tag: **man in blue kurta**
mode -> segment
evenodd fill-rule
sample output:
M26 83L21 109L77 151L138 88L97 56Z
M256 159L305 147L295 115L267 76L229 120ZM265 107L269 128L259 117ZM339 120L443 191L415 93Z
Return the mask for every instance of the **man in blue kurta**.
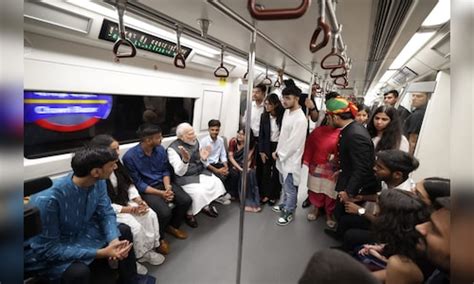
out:
M132 283L136 275L135 257L133 253L131 240L119 240L120 233L117 226L116 217L107 194L107 190L105 181L116 167L117 153L105 147L84 147L76 152L71 162L73 173L56 180L51 188L31 196L30 204L39 208L42 222L42 232L38 235L27 241L27 248L25 252L25 271L33 271L42 276L49 278L52 282L71 283L88 283L90 276L90 265L100 259L108 260L110 265L118 262L119 274L119 280L124 283Z

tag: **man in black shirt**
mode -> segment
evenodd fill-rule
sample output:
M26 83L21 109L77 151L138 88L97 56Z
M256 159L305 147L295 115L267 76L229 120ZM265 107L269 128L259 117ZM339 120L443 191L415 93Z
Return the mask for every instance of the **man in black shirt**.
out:
M400 93L396 90L390 90L384 94L384 104L388 106L392 106L394 107L398 100L399 94ZM404 107L400 104L397 109L397 112L400 118L400 121L403 123L408 116L410 115L410 111L409 111Z
M409 152L411 154L413 154L416 146L417 141L421 128L425 113L427 104L429 99L428 93L423 93L412 93L412 107L415 108L412 114L405 120L404 127L404 133L408 140L410 145Z

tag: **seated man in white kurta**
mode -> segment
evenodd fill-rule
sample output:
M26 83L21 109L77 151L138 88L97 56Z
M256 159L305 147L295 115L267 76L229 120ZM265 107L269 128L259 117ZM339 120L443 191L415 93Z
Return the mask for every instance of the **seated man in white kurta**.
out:
M223 183L219 178L206 169L206 162L211 150L209 146L199 149L199 144L194 131L191 125L187 123L181 123L177 128L176 132L178 139L172 143L167 150L169 161L174 170L176 184L180 185L191 197L193 201L188 213L187 219L188 223L196 223L194 216L202 210L204 213L212 217L217 217L218 213L214 206L210 203L226 192Z

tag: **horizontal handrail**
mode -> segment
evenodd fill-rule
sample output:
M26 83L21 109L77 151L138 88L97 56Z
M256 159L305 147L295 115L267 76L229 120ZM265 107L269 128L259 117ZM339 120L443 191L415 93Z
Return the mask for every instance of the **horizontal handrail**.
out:
M298 18L304 15L310 4L310 0L303 0L299 7L294 8L276 9L262 9L257 7L256 0L248 0L248 9L252 17L258 20L272 20L293 19Z

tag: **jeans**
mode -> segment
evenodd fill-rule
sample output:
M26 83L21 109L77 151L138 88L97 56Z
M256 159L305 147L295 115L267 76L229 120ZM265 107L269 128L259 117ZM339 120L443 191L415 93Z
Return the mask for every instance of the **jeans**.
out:
M284 181L283 175L281 173L280 176L280 181L282 184L282 191L281 196L280 203L284 205L283 209L284 209L288 212L292 213L295 211L297 204L298 186L293 185L293 177L291 173L289 173Z

